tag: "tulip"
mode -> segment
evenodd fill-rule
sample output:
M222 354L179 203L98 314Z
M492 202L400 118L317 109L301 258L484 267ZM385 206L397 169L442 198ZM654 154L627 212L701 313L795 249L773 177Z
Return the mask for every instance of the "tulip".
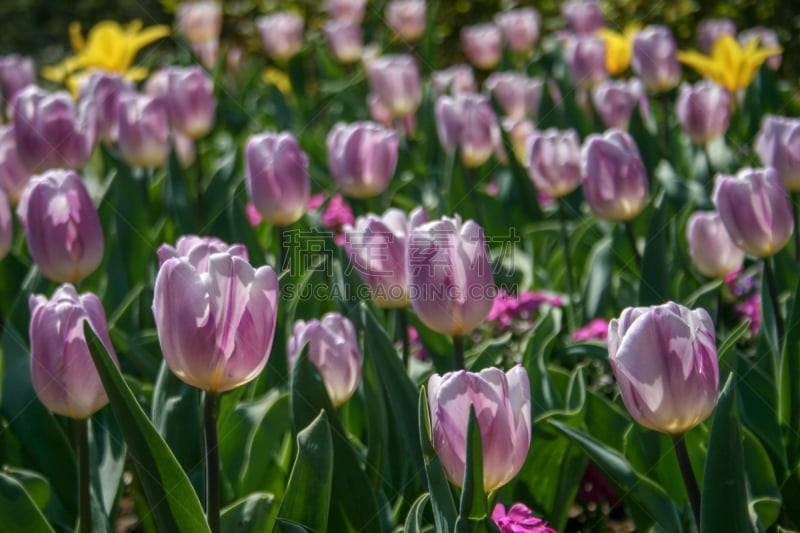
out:
M718 212L695 212L689 219L687 226L687 239L689 246L689 254L698 270L706 276L713 278L723 278L732 272L738 271L742 266L744 258L744 253L731 239Z
M671 90L679 83L681 76L681 66L677 59L677 49L675 39L671 31L665 26L649 26L636 34L633 41L633 57L632 61L633 69L648 89L654 92L663 92Z
M461 94L455 97L443 96L436 100L435 111L437 122L437 129L442 146L448 151L458 147L463 164L470 168L475 168L488 161L495 149L499 132L495 116L488 99L485 95L471 94Z
M673 302L662 305L625 309L619 318L609 322L608 337L609 360L627 410L638 423L656 431L672 434L679 434L689 430L707 418L716 404L719 386L719 374L714 324L705 309L691 310Z
M524 53L532 51L538 41L540 30L540 17L538 11L533 8L519 8L495 14L494 19L495 23L500 29L509 49L513 52L520 53Z
M281 62L286 61L296 55L302 49L304 34L304 21L301 16L293 12L279 12L256 19L256 24L262 44L267 53L273 60Z
M185 68L178 68L172 67L167 70L167 90L164 96L171 125L178 131L191 138L196 139L203 137L212 130L215 120L216 102L213 92L213 83L211 79L201 67L196 66Z
M498 64L501 58L502 52L502 34L500 30L495 24L488 23L471 26L466 26L461 29L461 40L462 48L470 63L476 67L483 70L490 70Z
M474 410L480 431L482 444L483 492L489 493L503 486L515 477L525 462L531 443L531 410L530 383L526 370L518 364L506 373L497 368L487 368L477 373L462 371L450 372L443 375L433 374L428 380L428 397L430 414L432 441L447 477L454 485L462 486L465 469L468 421L471 406Z
M366 0L326 0L325 9L329 16L334 19L359 24L363 21L366 10Z
M74 99L66 92L49 93L35 86L29 86L17 94L14 102L13 123L18 155L23 164L33 173L39 173L52 168L77 169L85 164L93 150L96 133L96 122L94 110L85 102L76 107Z
M786 245L790 238L794 229L791 205L786 191L775 169L770 167L760 169L744 168L735 176L717 176L713 199L723 223L734 243L748 254L764 258L774 255Z
M0 186L7 192L9 201L14 205L16 205L22 192L29 181L30 173L19 160L13 126L8 125L4 126L0 126Z
M601 39L605 44L606 53L605 57L606 69L609 74L616 76L623 74L629 67L632 61L633 45L633 41L640 28L640 25L634 23L626 26L621 33L607 28L603 28L597 31L595 35Z
M166 106L163 98L146 96L130 93L121 96L118 105L118 146L123 159L131 165L149 168L161 166L166 162L170 150L169 133L169 125Z
M176 11L176 20L180 32L191 44L214 41L219 38L222 26L222 4L216 1L208 0L202 0L191 2L181 2Z
M590 89L608 77L608 72L606 66L606 44L601 38L590 35L571 38L566 44L566 60L572 78L579 87Z
M325 23L323 30L331 53L336 60L342 63L349 64L357 62L361 59L363 48L363 36L361 26L357 23L336 19Z
M337 313L328 313L319 320L312 320L308 322L301 320L295 322L292 334L288 342L287 351L290 367L294 367L303 350L307 345L307 356L321 374L326 389L334 407L338 407L346 402L357 390L361 378L362 358L356 333L350 320Z
M247 250L245 246L241 244L230 245L215 237L200 237L195 235L181 236L174 247L167 244L162 244L157 251L160 266L168 260L174 258L187 260L196 270L202 273L208 272L210 259L213 254L223 253L249 261Z
M408 216L400 209L390 208L380 217L372 214L356 219L355 226L348 225L344 226L345 238L345 249L352 265L370 289L372 299L377 306L384 308L399 308L409 305L406 271L406 245L409 232L427 221L427 216L422 208L418 207Z
M204 390L217 393L231 390L256 378L264 368L270 355L277 317L278 291L277 277L271 267L265 266L255 269L234 250L226 252L213 253L193 264L193 257L170 257L161 264L155 283L152 309L163 355L172 372L186 383Z
M717 19L705 19L698 24L697 33L697 37L699 46L702 51L708 53L712 51L716 42L724 35L736 38L736 27L734 23L731 19L723 18Z
M446 69L432 72L431 81L434 94L437 98L445 94L456 95L464 93L475 93L477 89L472 68L468 65L464 64L457 64Z
M9 55L5 56L0 56L0 102L4 102L6 106L10 106L13 102L14 98L18 92L30 85L36 85L36 77L35 66L32 59L28 57L17 55Z
M93 332L100 340L116 366L120 367L109 336L105 313L100 300L92 293L79 295L72 285L65 284L57 289L49 301L44 295L31 295L28 300L31 312L30 331L32 385L39 399L48 409L60 415L75 419L87 419L109 402L88 348L84 333L84 321L88 323Z
M774 167L782 180L787 190L792 192L800 191L800 119L785 118L768 115L764 118L755 142L755 150L764 166Z
M173 130L172 135L173 146L180 166L185 169L190 167L196 159L197 155L197 148L194 140L178 132L174 131Z
M543 192L555 198L560 198L574 191L581 183L581 150L580 141L575 130L558 131L552 128L543 132L534 133L528 145L528 174L539 192Z
M684 131L695 144L706 144L724 135L728 128L730 117L731 100L729 92L724 88L712 82L704 80L693 85L683 84L680 88L676 106L679 123Z
M391 0L386 4L385 11L386 25L401 39L407 41L416 41L420 39L425 32L426 24L426 5L424 0Z
M84 184L75 172L64 170L52 170L40 175L32 177L25 189L17 207L17 214L25 234L29 252L37 266L44 276L56 282L76 283L91 274L99 265L103 257L104 241L99 217Z
M374 93L394 117L404 117L416 112L422 100L422 92L418 67L412 56L408 55L385 55L370 61L367 69L370 85Z
M340 122L334 126L328 135L327 143L328 151L328 162L333 178L345 194L357 198L368 198L384 192L393 176L397 163L399 140L395 132L373 122L356 122L352 124L345 124Z
M504 119L501 123L503 130L507 132L514 155L518 162L527 168L529 163L527 149L530 140L536 132L535 126L530 120L524 119L514 120L516 119Z
M632 219L643 209L648 197L648 178L636 144L629 134L620 130L612 129L603 134L592 134L587 138L582 150L581 161L584 196L594 214L601 218L612 221L626 221Z
M626 81L605 81L595 87L592 91L592 98L594 106L604 123L607 127L627 130L634 108L644 99L644 90L641 82L634 78Z
M751 41L757 41L759 46L770 47L779 47L780 43L777 35L774 30L762 26L758 26L753 28L743 31L738 35L738 39L740 46L746 48ZM776 71L780 66L782 57L779 52L768 57L766 61L768 67Z
M308 158L290 133L265 133L253 136L248 140L245 151L246 167L246 184L249 195L259 214L270 223L281 226L286 226L298 220L304 214L310 195L310 179L308 171Z
M485 85L498 102L507 116L511 118L522 119L529 115L535 119L538 115L543 87L542 79L532 78L514 72L492 73L486 81Z
M13 229L13 222L11 216L11 212L8 198L4 190L0 187L0 261L6 256L12 245Z
M132 83L124 79L120 75L101 71L94 71L87 77L82 77L79 89L81 101L85 100L96 110L97 130L97 138L103 142L110 143L116 141L118 132L118 104L122 94L133 93L135 89Z
M579 35L590 34L600 29L604 26L605 22L604 16L596 0L572 0L561 5L561 14L565 17L570 28L573 32Z
M491 309L494 296L494 284L483 229L471 219L462 225L461 218L457 216L427 223L412 230L408 238L407 273L409 294L414 310L422 322L430 328L440 333L460 336L470 332L483 322Z

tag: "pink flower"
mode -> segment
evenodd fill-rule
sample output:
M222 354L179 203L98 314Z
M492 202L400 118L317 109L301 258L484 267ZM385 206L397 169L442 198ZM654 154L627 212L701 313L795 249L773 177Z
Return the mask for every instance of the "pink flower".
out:
M528 319L535 315L541 305L544 303L554 306L559 306L563 305L562 297L556 295L552 295L544 292L526 291L522 292L519 296L510 295L502 289L497 293L487 319L493 322L497 322L497 326L500 331L507 330L512 324L513 320L517 318Z
M350 207L344 200L342 194L336 194L330 198L326 208L321 217L322 224L328 228L334 230L334 241L338 246L343 246L345 242L345 236L343 230L344 225L352 225L356 220ZM324 192L312 198L309 202L309 208L311 208L311 201L316 199L319 196L323 196L324 203Z
M743 322L746 318L750 320L750 324L748 328L753 335L757 335L760 329L761 323L761 295L757 292L747 299L736 304L734 308L740 315Z
M246 208L246 216L250 225L256 228L263 220L252 202L248 202Z
M576 330L573 334L573 340L576 342L580 342L592 340L597 340L605 342L607 338L608 326L608 320L601 318L595 318L586 325Z
M323 192L310 196L307 206L309 210L315 210L322 206L327 198L327 194Z
M521 503L514 504L507 512L503 504L497 503L493 511L491 517L497 525L502 533L557 533L553 529L548 527L544 521L537 517L532 515L532 511L525 505Z

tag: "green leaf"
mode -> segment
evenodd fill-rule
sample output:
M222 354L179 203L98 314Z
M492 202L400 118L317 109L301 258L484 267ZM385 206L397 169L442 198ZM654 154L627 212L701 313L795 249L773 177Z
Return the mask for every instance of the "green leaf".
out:
M38 473L34 471L11 467L6 467L4 473L13 478L21 485L28 494L31 499L41 511L44 511L50 497L50 485L48 480Z
M186 184L187 180L183 170L178 159L176 150L173 145L170 151L167 168L166 182L164 203L171 216L171 218L177 225L178 234L188 234L194 232L194 218L191 205L193 201Z
M583 309L585 321L601 316L608 300L611 283L611 279L613 256L613 250L612 246L613 240L609 235L597 241L592 248L586 263L589 268L584 277L585 281L583 285Z
M118 423L126 441L157 528L162 531L197 533L210 531L204 517L203 509L185 473L168 447L135 399L132 392L100 341L86 321L84 325L84 333L92 357Z
M730 332L725 340L718 349L718 356L721 366L726 359L732 348L735 346L739 339L747 333L751 322L747 319L746 321L738 325L734 330Z
M788 429L783 432L788 438L787 452L791 461L796 462L800 453L800 437L796 431L800 426L800 373L800 284L798 284L793 298L793 302L787 323L780 370L780 420L783 427Z
M231 504L221 510L221 531L228 533L270 533L274 525L277 508L274 504L274 497L267 493L254 493Z
M426 507L430 500L430 493L424 493L419 496L412 506L408 513L404 527L404 533L422 533L423 523L423 515Z
M751 515L756 514L763 527L768 528L778 520L781 511L782 497L770 459L765 449L753 433L744 428L743 432L744 438L743 445L745 464L744 469L747 475L748 486L749 504Z
M53 530L31 497L17 480L6 474L0 473L0 530L9 532L22 531L29 533L40 533L53 532Z
M436 531L453 531L457 517L456 510L451 491L438 457L431 441L430 431L431 427L427 395L424 385L420 389L418 408L418 414L419 425L418 432L425 463L426 476L431 497L431 502L435 521Z
M669 285L669 262L667 256L666 236L668 229L665 223L665 209L666 203L662 203L662 205L656 208L650 221L646 244L640 269L640 281L638 297L638 305L643 306L658 305L670 300Z
M273 532L278 533L315 533L314 531L307 528L299 524L286 520L281 519L277 519L274 526Z
M464 474L459 512L459 520L478 521L485 519L487 514L487 504L483 480L483 458L481 434L474 408L471 404L467 428L466 457ZM458 521L456 527L458 531Z
M748 513L748 503L747 483L742 437L733 382L734 378L731 374L721 392L712 425L705 468L701 502L701 533L719 533L753 532L755 527Z
M319 531L326 531L331 494L333 469L333 447L330 428L324 409L309 426L298 433L297 438L298 453L279 512L280 517L308 526Z

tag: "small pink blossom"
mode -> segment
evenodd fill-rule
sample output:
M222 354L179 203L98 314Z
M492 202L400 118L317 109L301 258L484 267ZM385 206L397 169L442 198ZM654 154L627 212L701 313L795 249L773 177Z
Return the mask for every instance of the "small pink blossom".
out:
M509 295L505 290L501 289L493 301L493 305L487 317L489 321L497 322L499 330L503 331L507 329L511 326L514 319L529 319L535 314L543 303L555 306L559 306L563 305L563 301L561 297L543 292L529 291L525 291L518 296Z
M497 503L493 511L491 517L494 521L502 533L557 533L553 529L548 527L544 521L533 515L531 510L525 505L521 503L514 504L507 512L503 504Z
M605 342L607 338L608 326L608 320L601 318L594 319L584 326L576 330L573 334L573 340L576 342L580 342L592 340L597 340Z
M327 194L323 192L310 196L307 206L309 210L315 210L322 206L327 198Z
M761 298L760 294L756 292L747 299L736 304L734 308L739 314L742 320L748 319L750 320L750 324L748 328L753 335L757 335L760 329L761 323Z
M256 227L262 222L262 218L252 202L248 202L246 208L246 214L248 221L251 226Z

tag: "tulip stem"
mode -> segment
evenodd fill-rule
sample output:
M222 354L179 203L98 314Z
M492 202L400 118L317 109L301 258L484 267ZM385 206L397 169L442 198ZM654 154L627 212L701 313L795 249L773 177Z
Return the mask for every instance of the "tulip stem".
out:
M196 176L195 203L195 212L197 228L203 228L203 210L202 206L203 202L203 172L200 146L200 142L196 140L195 145L196 155L194 163Z
M558 197L558 207L560 227L560 236L563 249L566 272L564 278L565 287L567 295L567 319L569 330L574 332L575 326L575 311L573 303L573 274L569 238L567 227L567 223L565 205L565 199L562 197Z
M285 265L286 259L288 254L286 252L287 241L285 232L285 228L280 226L276 226L276 230L278 234L278 251L277 258L278 256L277 270L279 275L283 272Z
M402 342L402 358L405 369L408 369L410 357L410 344L408 329L408 312L406 307L397 309L397 311Z
M684 482L690 502L697 527L699 531L700 522L701 496L697 481L692 468L690 459L684 438L684 434L678 435L671 435L679 465Z
M220 475L218 441L217 433L218 393L211 391L205 391L204 418L206 462L206 508L208 524L212 533L220 533Z
M462 335L453 335L453 340L455 360L457 370L465 370L464 344L464 339Z
M79 533L91 533L92 529L91 517L90 492L88 433L88 419L75 419L73 423L76 450L78 457L78 484L79 506Z
M623 222L624 226L626 235L631 247L631 249L638 266L641 267L643 259L637 248L636 239L633 229L632 224L630 221Z
M778 292L772 262L772 258L764 258L764 272L770 296L771 304L773 311L776 330L778 347L780 348L783 338L784 326L778 299Z

